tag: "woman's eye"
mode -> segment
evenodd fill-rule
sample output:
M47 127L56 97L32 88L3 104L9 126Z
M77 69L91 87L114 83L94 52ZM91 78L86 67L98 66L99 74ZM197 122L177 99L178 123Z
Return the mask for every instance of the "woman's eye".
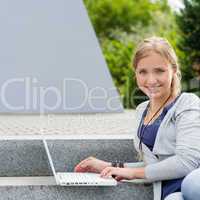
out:
M161 70L156 70L157 73L163 73L165 71L163 70L159 69Z
M142 71L144 70L140 71L139 70L139 74L146 74L146 71Z

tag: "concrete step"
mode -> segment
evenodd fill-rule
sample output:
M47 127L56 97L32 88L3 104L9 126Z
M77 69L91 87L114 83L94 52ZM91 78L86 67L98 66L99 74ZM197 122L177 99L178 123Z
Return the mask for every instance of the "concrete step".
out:
M150 200L152 199L152 185L141 182L130 183L126 182L119 183L116 187L76 187L67 187L57 186L51 171L43 144L41 140L2 140L0 143L0 194L1 192L0 200L52 200L62 200L66 199L73 200L82 200L117 199ZM94 139L90 140L86 139L73 140L67 139L62 139L56 140L52 139L47 141L54 163L56 172L73 171L75 165L83 159L89 156L94 156L101 159L109 161L116 160L121 160L125 162L136 162L136 153L133 146L133 140L127 139L122 140L116 139Z
M89 156L94 156L100 159L109 161L116 160L121 160L127 162L132 162L136 161L136 153L133 147L133 140L107 140L101 139L103 140L47 140L48 145L53 159L56 170L61 172L68 171L73 171L75 165L83 159ZM45 176L52 175L51 171L49 167L47 156L42 142L41 140L5 140L0 142L0 176Z

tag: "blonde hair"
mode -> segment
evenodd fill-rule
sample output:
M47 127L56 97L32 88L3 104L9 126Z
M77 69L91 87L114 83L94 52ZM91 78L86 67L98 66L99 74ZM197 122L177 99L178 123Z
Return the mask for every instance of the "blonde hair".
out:
M171 89L172 89L171 94L176 96L178 94L181 92L181 73L176 54L173 48L167 40L163 38L154 36L154 37L147 38L142 41L138 46L136 49L136 51L133 60L133 66L136 70L138 62L143 58L149 55L150 52L154 52L157 53L167 60L175 71L172 81Z

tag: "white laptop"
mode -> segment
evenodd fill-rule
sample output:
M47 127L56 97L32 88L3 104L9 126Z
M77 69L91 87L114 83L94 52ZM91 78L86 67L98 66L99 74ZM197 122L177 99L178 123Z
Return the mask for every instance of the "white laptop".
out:
M101 179L100 174L94 173L85 173L67 172L56 172L48 146L46 140L43 140L43 142L48 158L51 168L57 184L63 186L115 186L117 185L117 181L113 178L112 177L106 178L102 178Z

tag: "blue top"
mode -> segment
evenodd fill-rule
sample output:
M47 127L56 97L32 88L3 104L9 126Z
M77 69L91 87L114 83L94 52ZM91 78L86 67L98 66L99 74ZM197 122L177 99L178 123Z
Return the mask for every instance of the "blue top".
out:
M147 111L149 104L143 113L142 118L140 125L139 131L140 133L138 136L140 137L141 132L142 134L142 143L143 143L152 151L154 146L155 140L157 135L158 129L162 121L169 110L174 104L180 95L175 99L175 100L168 105L164 107L162 112L156 120L154 120L154 122L145 127L145 126L143 122L145 116L146 116ZM168 195L175 192L181 191L181 184L184 177L183 178L168 180L166 180L162 181L162 193L161 198L162 200ZM145 128L145 131L144 129Z

